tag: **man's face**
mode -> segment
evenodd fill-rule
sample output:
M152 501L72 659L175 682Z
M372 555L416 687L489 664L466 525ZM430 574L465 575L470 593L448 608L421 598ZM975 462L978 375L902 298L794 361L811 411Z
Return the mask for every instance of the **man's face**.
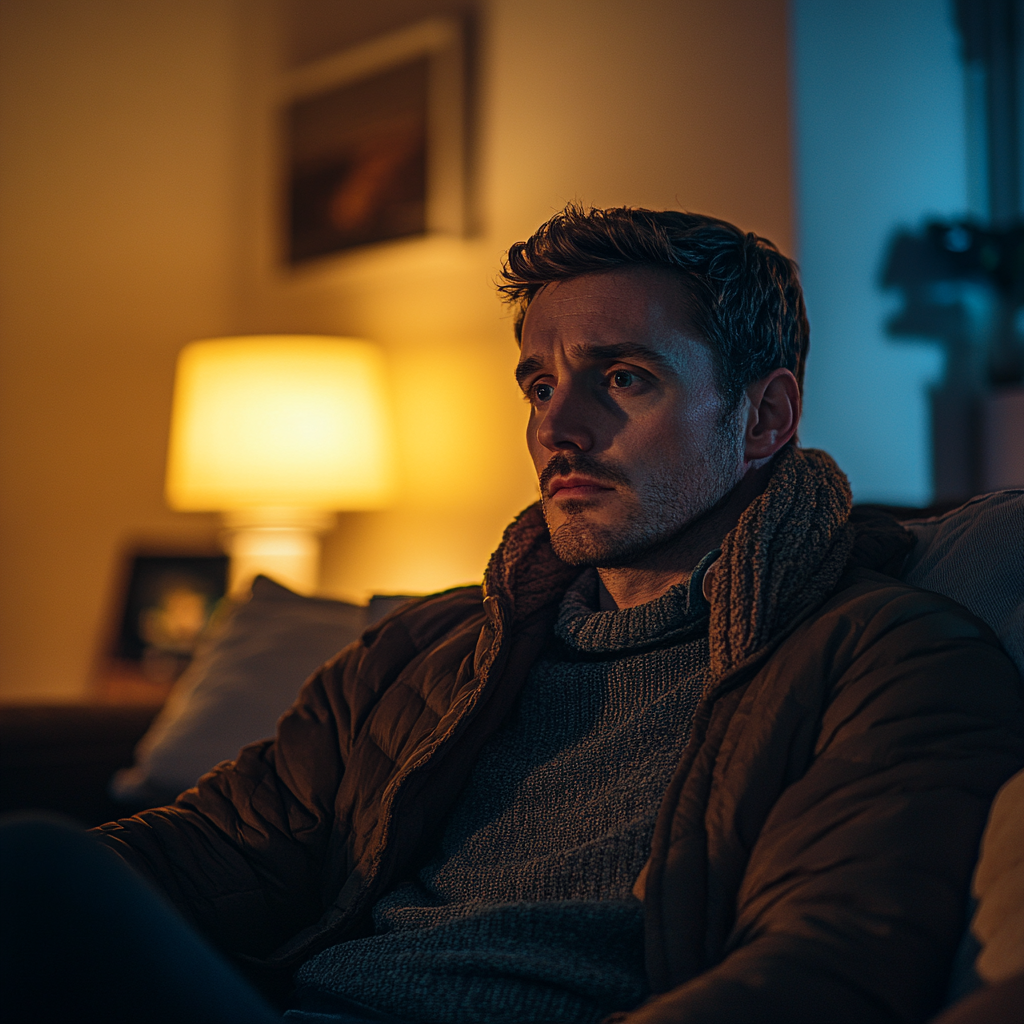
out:
M674 273L652 268L636 268L588 275L547 286L531 302L524 321L517 377L531 405L527 442L540 480L542 505L556 554L573 565L623 566L671 538L727 495L743 476L743 408L726 416L716 383L711 352L687 325L684 286Z

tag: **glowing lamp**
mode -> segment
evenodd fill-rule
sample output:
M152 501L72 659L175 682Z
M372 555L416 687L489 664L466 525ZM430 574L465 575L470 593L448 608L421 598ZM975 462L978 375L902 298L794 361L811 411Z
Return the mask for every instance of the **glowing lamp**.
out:
M335 511L379 508L387 503L393 489L391 432L385 397L383 360L377 347L363 340L317 336L255 336L205 340L188 344L179 355L175 384L166 483L168 505L180 511L221 511L226 522L225 545L231 558L230 589L234 594L244 590L260 571L303 594L316 591L321 534L333 525Z

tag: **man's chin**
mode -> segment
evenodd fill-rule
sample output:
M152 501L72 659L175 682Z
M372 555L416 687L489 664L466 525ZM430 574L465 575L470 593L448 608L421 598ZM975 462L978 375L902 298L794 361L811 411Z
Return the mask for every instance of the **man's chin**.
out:
M561 515L561 510L543 509L553 550L561 560L572 566L614 569L633 567L641 560L648 560L660 550L676 543L680 535L718 507L716 503L676 522L652 521L633 510L627 510L613 522L602 521L601 516L595 508L573 510L573 514Z
M648 538L624 535L621 524L616 528L577 516L554 524L549 521L549 532L553 550L561 560L572 566L606 568L619 567L628 564L644 552L650 545Z
M650 548L647 544L623 543L620 539L597 536L589 534L567 536L563 534L552 536L552 548L560 560L572 566L602 568L621 568L631 565Z

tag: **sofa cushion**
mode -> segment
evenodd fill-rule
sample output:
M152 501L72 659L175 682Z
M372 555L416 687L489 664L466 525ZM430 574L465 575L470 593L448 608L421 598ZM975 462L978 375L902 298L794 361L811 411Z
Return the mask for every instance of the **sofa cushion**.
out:
M958 508L939 517L907 521L902 524L917 536L917 542L905 563L902 575L905 581L921 588L942 593L968 608L992 628L1019 669L1024 675L1024 488L996 492L975 498Z
M291 706L304 680L329 658L359 637L364 629L408 598L375 598L368 608L330 599L300 596L262 575L254 581L250 600L234 605L210 627L188 669L177 682L160 713L137 746L134 766L116 772L109 789L113 798L132 805L167 802L220 762L234 757L242 746L274 734L278 718Z
M984 982L991 984L1024 974L1024 770L1004 784L994 801L981 845L981 853L972 888L978 905L971 928L983 948L976 964L978 974Z

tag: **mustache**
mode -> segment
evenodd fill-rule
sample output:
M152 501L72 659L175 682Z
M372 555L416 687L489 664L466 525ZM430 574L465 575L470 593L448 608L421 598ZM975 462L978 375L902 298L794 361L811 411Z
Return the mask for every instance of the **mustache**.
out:
M558 452L552 457L539 476L539 483L542 496L547 496L550 482L555 476L568 476L574 473L583 474L599 482L629 486L631 481L628 475L620 468L612 464L604 463L584 453L574 453Z

